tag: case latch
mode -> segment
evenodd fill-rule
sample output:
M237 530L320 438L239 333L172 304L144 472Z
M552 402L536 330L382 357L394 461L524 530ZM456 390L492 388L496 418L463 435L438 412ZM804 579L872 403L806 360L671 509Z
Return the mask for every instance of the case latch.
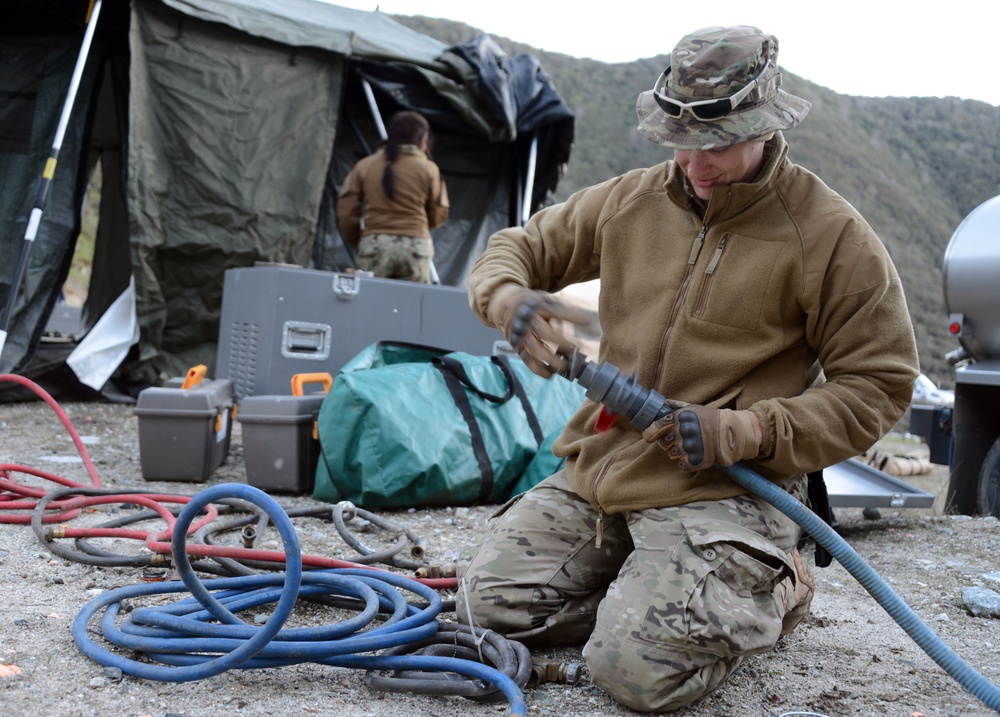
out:
M374 276L369 272L358 272L353 274L347 274L339 273L334 275L333 282L333 292L339 299L347 301L351 300L359 293L361 276Z

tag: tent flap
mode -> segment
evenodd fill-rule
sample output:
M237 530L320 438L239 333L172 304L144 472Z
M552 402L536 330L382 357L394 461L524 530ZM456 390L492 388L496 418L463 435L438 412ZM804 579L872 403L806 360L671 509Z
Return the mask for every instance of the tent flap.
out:
M142 335L141 368L147 380L186 373L190 360L212 365L225 269L264 261L305 265L309 260L324 181L336 130L341 71L340 56L309 49L297 50L211 23L186 17L179 37L176 12L155 4L141 3L133 5L128 179L130 231Z

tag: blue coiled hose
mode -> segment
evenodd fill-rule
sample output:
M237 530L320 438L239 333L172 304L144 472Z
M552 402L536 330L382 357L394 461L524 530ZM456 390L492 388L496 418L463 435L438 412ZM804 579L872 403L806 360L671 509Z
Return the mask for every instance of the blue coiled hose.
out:
M380 656L365 653L414 643L436 634L442 599L433 589L400 575L382 571L358 569L338 569L303 572L297 535L291 522L279 504L261 490L244 484L220 484L203 490L188 503L176 518L171 547L181 581L119 588L92 599L75 618L72 636L83 653L103 666L117 667L130 676L166 682L184 682L207 678L233 668L251 669L315 662L331 666L383 670L414 670L450 672L481 680L499 690L509 700L512 715L526 715L526 706L520 688L509 676L490 666L459 658L414 655ZM286 572L200 581L188 560L185 541L189 526L204 506L231 497L252 502L266 512L281 535L286 555ZM282 629L298 598L325 595L348 596L365 604L355 617L337 624L313 628ZM120 627L116 624L121 601L144 596L188 592L193 596L164 607L136 608ZM113 653L98 645L87 632L88 622L103 609L102 632L107 641L124 648L139 650L162 665L139 662ZM276 602L275 608L263 626L247 625L235 613ZM408 604L400 590L414 592L427 604L420 608ZM361 632L379 613L381 609L391 614L381 625Z
M719 470L748 491L765 500L797 523L832 555L876 600L886 611L931 658L975 697L994 710L1000 712L1000 689L987 680L946 645L861 557L849 544L818 516L789 494L742 464L729 467L716 466Z

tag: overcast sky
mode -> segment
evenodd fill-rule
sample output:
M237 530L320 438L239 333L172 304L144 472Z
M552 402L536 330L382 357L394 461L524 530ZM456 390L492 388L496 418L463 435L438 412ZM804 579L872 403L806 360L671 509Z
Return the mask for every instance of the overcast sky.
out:
M944 3L906 3L889 0L831 0L821 3L781 0L753 3L731 0L594 3L589 11L581 3L540 0L339 0L334 4L398 15L422 15L461 21L495 35L506 37L540 49L609 62L624 62L668 53L678 39L692 30L713 25L751 24L779 38L779 64L789 72L842 94L873 96L955 96L1000 105L1000 79L996 71L1000 54L995 37L1000 24L1000 0L954 0Z

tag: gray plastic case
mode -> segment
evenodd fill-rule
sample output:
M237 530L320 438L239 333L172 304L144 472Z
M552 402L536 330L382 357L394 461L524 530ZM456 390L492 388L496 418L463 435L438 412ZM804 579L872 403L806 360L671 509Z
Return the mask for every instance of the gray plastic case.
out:
M256 395L288 395L291 376L301 373L326 372L334 375L353 357L376 341L404 342L477 355L492 355L508 346L498 331L482 324L470 309L466 288L424 284L280 266L261 266L226 270L215 376L232 380L237 400Z
M224 462L229 452L233 403L232 382L222 379L206 380L185 390L177 379L171 379L166 386L148 388L140 392L134 412L138 419L138 426L141 472L145 480L203 482Z
M248 484L268 492L311 493L320 446L314 430L314 423L326 394L297 396L249 396L241 401L238 413L241 429Z

